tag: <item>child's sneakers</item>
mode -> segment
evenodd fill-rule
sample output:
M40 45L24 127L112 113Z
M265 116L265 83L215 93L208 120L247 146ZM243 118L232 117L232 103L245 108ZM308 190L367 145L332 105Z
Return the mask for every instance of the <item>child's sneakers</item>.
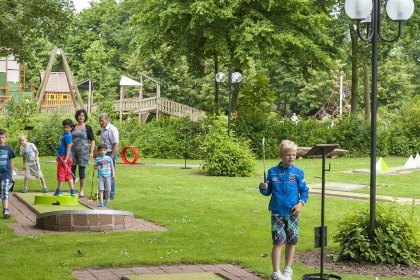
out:
M9 209L5 208L3 211L3 218L5 219L9 219L10 218L10 214Z
M76 190L75 189L72 189L70 190L71 196L76 196Z
M28 189L26 188L25 188L20 192L23 193L28 193Z
M110 203L111 202L107 201L104 203L104 206L108 206Z
M271 280L284 280L282 273L280 271L276 271L272 273L271 276Z
M53 195L56 196L61 196L62 192L60 189L56 189L56 190Z
M96 207L104 207L104 203L99 203L101 204L96 205Z
M48 193L49 191L47 187L45 186L42 190L43 193Z
M284 267L282 275L284 280L292 280L293 270L289 267Z

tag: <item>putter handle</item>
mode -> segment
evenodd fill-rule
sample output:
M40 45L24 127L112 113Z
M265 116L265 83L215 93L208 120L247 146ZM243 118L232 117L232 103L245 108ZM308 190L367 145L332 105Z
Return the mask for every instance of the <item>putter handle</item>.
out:
M266 176L266 172L264 170L264 182L268 181L267 180Z

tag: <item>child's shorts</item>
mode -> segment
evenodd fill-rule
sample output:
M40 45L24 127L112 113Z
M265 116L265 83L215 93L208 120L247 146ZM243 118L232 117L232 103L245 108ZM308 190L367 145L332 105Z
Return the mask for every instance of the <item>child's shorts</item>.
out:
M111 177L98 177L98 190L101 191L110 191L111 189Z
M298 242L298 215L292 215L283 217L276 214L272 214L271 218L272 230L272 235L273 245L283 244L287 244L296 245Z
M8 200L9 184L9 179L3 179L5 180L1 180L1 192L0 194L1 200Z
M62 160L64 160L65 156L61 156L61 159L57 159L57 180L60 181L67 181L71 179L73 179L73 175L71 174L72 158L73 157L69 156L65 166Z
M29 179L32 175L39 179L43 177L43 174L42 174L39 162L34 162L36 163L26 163L25 178L27 178Z

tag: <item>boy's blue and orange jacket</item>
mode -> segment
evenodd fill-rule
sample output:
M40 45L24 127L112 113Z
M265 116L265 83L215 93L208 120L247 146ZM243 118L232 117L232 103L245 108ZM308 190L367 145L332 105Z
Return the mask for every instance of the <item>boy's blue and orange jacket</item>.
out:
M273 214L277 214L281 216L288 216L292 214L291 210L300 200L306 205L308 198L308 193L309 189L306 184L303 170L293 165L287 168L283 167L280 162L277 166L270 168L267 175L268 186L265 190L260 188L260 193L268 197L271 193L271 197L269 205L269 209Z

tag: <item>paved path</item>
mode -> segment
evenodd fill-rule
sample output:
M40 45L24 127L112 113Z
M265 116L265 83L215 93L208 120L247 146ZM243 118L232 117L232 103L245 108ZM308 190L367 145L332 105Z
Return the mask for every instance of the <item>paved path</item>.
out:
M80 280L115 280L124 279L123 276L127 276L127 277L135 275L156 274L194 273L207 272L219 273L231 280L262 280L264 279L237 266L230 264L219 264L215 265L205 264L200 264L198 265L172 265L150 266L140 266L120 267L112 268L114 267L100 269L98 268L89 268L72 271L73 276Z
M9 206L11 213L18 221L18 223L8 223L9 227L15 230L16 234L21 235L55 234L72 233L77 233L75 232L62 232L50 230L40 229L35 227L36 221L36 215L33 211L28 208L26 204L17 199L13 193L9 193ZM131 228L115 230L111 232L130 231L166 231L166 228L140 218L136 218ZM98 203L90 200L89 202L87 198L83 198L79 200L86 205L90 205L93 209L104 210L109 210L112 208L104 207L94 207Z
M370 194L366 193L360 193L345 191L330 190L326 190L325 195L329 197L337 197L350 199L369 200L370 198ZM397 198L393 196L381 195L376 195L376 200L379 201L384 201L393 202L395 199L397 204L412 204L414 199L414 204L416 205L420 205L420 199L418 199L399 197ZM310 194L320 195L322 194L322 190L320 189L310 188Z

